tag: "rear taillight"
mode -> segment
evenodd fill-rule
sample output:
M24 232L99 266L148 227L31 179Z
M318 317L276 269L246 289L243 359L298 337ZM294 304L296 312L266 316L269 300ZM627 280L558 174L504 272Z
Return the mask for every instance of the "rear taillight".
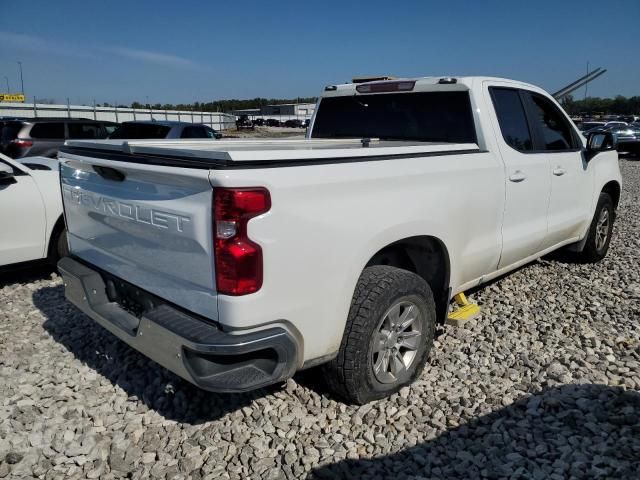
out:
M266 212L271 208L271 203L269 191L261 187L249 188L216 188L214 192L214 224L215 260L217 293L237 296L256 292L261 288L263 279L263 259L261 247L249 239L247 233L247 224L250 219Z
M10 142L13 146L25 148L27 147L31 147L33 145L33 141L27 140L16 138L18 139L15 139Z

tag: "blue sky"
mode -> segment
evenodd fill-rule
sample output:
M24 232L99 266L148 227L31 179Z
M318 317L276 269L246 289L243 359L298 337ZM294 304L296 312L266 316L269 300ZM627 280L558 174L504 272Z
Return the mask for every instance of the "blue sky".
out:
M174 103L233 98L314 96L327 84L343 82L357 75L388 74L399 76L448 75L486 75L510 77L534 83L553 92L586 72L586 63L609 71L589 86L590 96L640 95L640 1L517 1L380 1L352 2L258 1L246 0L229 2L183 1L10 1L0 0L0 91L5 91L5 74L14 92L19 84L17 60L23 61L26 95L75 103L112 102Z

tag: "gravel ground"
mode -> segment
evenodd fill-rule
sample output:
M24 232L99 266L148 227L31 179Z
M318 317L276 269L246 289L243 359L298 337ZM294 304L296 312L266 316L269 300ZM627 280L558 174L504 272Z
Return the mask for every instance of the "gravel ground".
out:
M482 317L463 328L446 327L437 341L431 360L419 382L388 399L357 408L336 401L326 394L311 370L283 385L244 395L218 395L201 392L127 347L64 302L60 278L40 269L0 276L0 477L81 478L370 478L636 478L640 463L640 190L640 161L621 160L625 186L609 257L598 265L572 265L553 260L541 260L471 294L483 307Z
M238 130L235 128L221 131L221 132L225 138L250 138L273 139L283 139L304 138L305 132L307 130L301 128L256 126L253 130L246 129Z

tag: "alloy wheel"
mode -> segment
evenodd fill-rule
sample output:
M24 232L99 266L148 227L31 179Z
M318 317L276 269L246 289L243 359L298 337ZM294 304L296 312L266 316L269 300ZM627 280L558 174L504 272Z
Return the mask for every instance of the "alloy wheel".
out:
M373 372L376 379L382 383L388 384L395 382L402 377L413 364L416 358L417 351L420 345L424 328L424 320L418 305L408 300L400 299L389 308L383 316L378 326L373 340L372 357Z

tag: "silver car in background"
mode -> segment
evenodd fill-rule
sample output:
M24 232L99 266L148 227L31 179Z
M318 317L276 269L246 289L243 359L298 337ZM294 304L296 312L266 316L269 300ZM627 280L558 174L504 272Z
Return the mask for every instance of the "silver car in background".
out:
M187 139L202 138L218 139L223 136L218 132L207 125L176 121L159 121L152 120L148 121L137 121L123 122L114 132L109 135L108 139L172 139L189 138Z

